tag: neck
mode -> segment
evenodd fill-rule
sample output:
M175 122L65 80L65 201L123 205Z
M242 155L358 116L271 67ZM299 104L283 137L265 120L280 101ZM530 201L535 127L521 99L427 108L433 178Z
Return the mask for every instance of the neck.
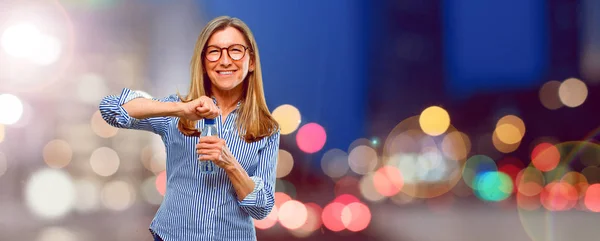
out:
M238 86L230 90L220 90L214 87L212 87L212 95L216 98L217 102L217 106L223 111L227 111L227 112L234 109L235 108L242 97L242 90L243 86L242 85L238 85Z

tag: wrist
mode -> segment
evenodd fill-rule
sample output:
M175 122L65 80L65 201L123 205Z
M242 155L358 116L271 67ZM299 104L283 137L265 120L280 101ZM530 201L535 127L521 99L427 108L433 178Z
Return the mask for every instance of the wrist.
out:
M176 117L183 118L184 108L184 103L180 102L172 102L174 106L173 106L171 115Z

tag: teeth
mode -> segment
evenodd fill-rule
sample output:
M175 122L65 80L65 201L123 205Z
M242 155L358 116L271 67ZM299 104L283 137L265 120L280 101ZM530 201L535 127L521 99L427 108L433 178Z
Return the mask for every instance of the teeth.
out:
M218 73L225 75L229 75L233 73L233 71L221 71Z

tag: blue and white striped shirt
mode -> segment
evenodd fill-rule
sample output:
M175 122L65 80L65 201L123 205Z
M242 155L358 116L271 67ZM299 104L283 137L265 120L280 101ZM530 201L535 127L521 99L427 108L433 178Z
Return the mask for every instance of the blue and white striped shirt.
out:
M199 138L185 136L177 129L178 117L158 117L143 119L136 119L128 115L122 105L136 98L149 98L141 93L124 88L120 96L107 96L102 99L99 108L103 118L107 123L118 128L137 129L150 131L161 136L166 148L166 167L167 187L163 201L150 225L150 229L160 236L165 241L234 240L238 241L257 240L253 219L264 219L274 207L274 185L276 177L276 162L279 148L280 132L252 143L245 142L236 128L235 121L238 115L237 109L228 115L223 124L221 115L216 120L220 138L225 140L231 152L255 183L255 189L240 202L237 198L236 193L226 173L220 168L213 174L201 174L195 148ZM177 95L171 95L162 99L152 99L164 102L175 102L180 101ZM200 119L196 127L201 129L204 123Z

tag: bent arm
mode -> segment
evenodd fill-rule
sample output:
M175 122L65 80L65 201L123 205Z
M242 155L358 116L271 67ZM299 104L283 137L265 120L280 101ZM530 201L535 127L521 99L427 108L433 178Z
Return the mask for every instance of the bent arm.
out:
M165 98L159 99L149 97L143 93L124 88L119 96L112 95L104 97L99 104L99 110L103 119L110 125L119 128L144 130L153 132L162 135L166 129L167 124L169 120L169 116L173 116L177 114L180 109L178 106L179 99L176 95L172 95Z
M270 137L265 147L259 151L259 162L255 173L251 176L240 166L231 170L226 170L238 197L238 203L242 209L246 211L251 217L258 220L266 218L271 211L274 205L274 190L276 178L276 164L279 147L280 131Z
M131 117L138 119L144 119L149 118L158 117L181 116L179 115L182 111L181 102L163 102L156 100L152 99L140 98L136 98L122 105L124 109L129 115Z

